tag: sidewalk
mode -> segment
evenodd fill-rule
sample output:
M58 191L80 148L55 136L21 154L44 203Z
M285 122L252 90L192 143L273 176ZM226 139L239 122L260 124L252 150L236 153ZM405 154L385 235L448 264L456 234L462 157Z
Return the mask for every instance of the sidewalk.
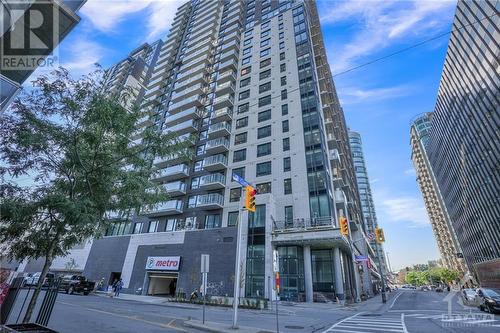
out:
M193 304L185 304L181 303L171 302L166 298L162 297L152 296L138 295L121 293L119 297L113 297L114 299L118 299L131 301L135 301L145 303L158 305L186 309L198 309L199 307ZM93 294L102 297L109 297L107 293L108 292L98 291Z
M348 308L351 310L359 312L359 311L376 312L382 312L388 309L391 305L394 300L401 292L401 291L386 292L386 304L382 303L382 298L381 294L380 294L360 303L356 303L350 304Z
M220 333L236 333L234 332L243 333L271 333L276 331L263 330L265 329L243 326L239 326L238 329L232 329L230 325L226 324L205 321L205 324L198 320L189 320L184 322L184 325L193 328L209 332Z

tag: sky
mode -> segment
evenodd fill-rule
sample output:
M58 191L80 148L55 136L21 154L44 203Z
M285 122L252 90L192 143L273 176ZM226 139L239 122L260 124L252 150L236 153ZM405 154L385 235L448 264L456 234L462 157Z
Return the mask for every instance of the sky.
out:
M385 248L393 270L439 258L435 240L417 183L410 156L409 131L411 119L422 112L433 111L449 36L443 37L382 61L345 73L345 71L446 32L450 30L457 1L439 0L365 0L353 1L317 0L324 40L329 61L348 126L362 135L364 152L373 193L379 224L384 230L386 239ZM177 7L185 0L89 0L80 10L81 22L61 43L56 51L60 63L76 76L90 72L96 62L106 68L127 56L129 52L146 41L151 42L166 36ZM35 71L34 76L39 75L44 69Z

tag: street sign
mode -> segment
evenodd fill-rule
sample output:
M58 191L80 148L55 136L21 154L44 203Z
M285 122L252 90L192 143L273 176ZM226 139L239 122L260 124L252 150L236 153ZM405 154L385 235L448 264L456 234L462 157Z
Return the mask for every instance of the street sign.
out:
M370 241L375 239L375 234L373 233L369 233L367 236Z
M207 254L202 254L201 257L201 273L209 273L209 257L211 257Z
M245 186L252 186L247 181L238 175L234 173L233 173L232 177L233 181L238 182L240 185Z
M358 261L368 261L368 257L366 256L361 256L355 255L355 260Z
M277 250L273 250L273 271L277 272L278 270L279 272L279 259L278 252Z

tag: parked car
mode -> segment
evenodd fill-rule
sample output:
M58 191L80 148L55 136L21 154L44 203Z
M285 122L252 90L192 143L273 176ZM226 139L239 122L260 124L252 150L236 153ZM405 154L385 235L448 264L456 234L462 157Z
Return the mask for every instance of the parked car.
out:
M468 288L462 290L462 295L463 303L466 305L470 305L475 304L476 296L476 290L474 289Z
M38 284L41 274L41 272L37 272L32 274L31 273L24 277L23 284L23 286L35 286ZM48 272L50 273L47 273L43 283L42 286L47 286L54 281L55 277L55 275L56 274Z
M443 292L443 288L439 287L436 287L435 290L435 292Z
M62 277L60 285L60 290L65 291L67 294L82 293L87 296L94 288L96 282L88 281L83 275L67 275Z
M477 303L480 310L483 311L487 311L493 313L500 312L500 290L494 289L482 288L476 289L476 295L475 299Z

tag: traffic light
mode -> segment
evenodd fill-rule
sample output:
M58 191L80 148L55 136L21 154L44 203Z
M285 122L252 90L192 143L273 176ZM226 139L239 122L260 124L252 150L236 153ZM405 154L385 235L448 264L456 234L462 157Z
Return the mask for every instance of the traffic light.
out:
M254 187L248 185L247 187L246 185L245 209L251 212L255 212L256 210L255 195L257 194L257 190L253 188Z
M375 232L376 236L376 242L380 244L386 241L384 236L383 229L381 228L376 228Z
M341 216L340 219L340 230L342 235L348 236L349 234L349 230L348 221L346 217Z

